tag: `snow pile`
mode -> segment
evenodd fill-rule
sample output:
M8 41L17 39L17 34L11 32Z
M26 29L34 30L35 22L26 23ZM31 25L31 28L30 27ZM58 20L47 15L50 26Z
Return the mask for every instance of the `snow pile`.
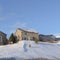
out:
M6 59L10 58L11 60L15 60L13 59L18 60L29 59L42 58L46 58L50 59L57 60L59 59L60 60L60 46L59 44L56 44L44 42L40 42L37 44L36 45L34 41L20 41L19 43L5 46L0 46L0 59L4 60L4 59L8 58ZM31 47L29 47L29 44L31 44Z

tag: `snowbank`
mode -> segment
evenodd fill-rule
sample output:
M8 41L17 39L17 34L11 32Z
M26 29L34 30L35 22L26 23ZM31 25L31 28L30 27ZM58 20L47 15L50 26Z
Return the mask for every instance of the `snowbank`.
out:
M35 42L31 41L20 41L19 43L10 45L2 46L0 46L0 59L5 59L3 58L7 59L10 58L11 60L15 60L13 59L17 60L30 59L43 58L51 59L55 60L59 60L58 59L60 60L60 46L59 44L48 43L44 42L39 42L39 44L35 44ZM29 44L31 44L31 46L29 49ZM26 48L26 52L25 50ZM25 44L27 45L24 45Z

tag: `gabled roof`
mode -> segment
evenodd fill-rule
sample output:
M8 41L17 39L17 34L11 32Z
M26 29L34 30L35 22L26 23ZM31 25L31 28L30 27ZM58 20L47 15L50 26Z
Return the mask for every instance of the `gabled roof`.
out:
M7 34L1 31L0 32L2 34L7 35Z
M20 30L21 30L29 32L38 33L38 32L32 29L20 28L17 29Z

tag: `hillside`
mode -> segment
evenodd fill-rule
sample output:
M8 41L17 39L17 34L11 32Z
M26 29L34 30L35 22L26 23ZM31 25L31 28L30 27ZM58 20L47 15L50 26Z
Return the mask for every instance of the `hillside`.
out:
M60 60L60 44L55 44L44 42L39 42L38 44L34 44L36 43L32 41L20 41L19 43L15 44L8 45L4 46L0 46L0 60L18 60L31 59L33 60L34 59L40 60L40 58L45 58L42 60L46 59L55 60ZM31 44L31 46L29 49L29 44Z

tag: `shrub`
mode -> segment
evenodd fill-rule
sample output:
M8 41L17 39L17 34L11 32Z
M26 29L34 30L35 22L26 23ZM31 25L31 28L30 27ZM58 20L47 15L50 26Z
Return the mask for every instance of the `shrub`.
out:
M37 39L35 39L35 43L38 44L39 40Z
M31 44L29 44L29 47L31 47Z

